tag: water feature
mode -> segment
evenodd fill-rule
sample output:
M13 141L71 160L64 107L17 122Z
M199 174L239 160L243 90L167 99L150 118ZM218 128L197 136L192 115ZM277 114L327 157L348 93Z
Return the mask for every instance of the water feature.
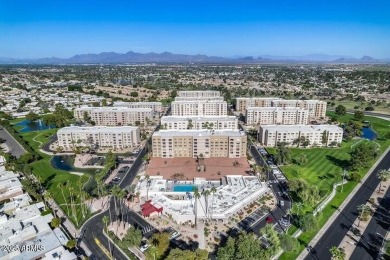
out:
M173 190L175 192L191 192L198 186L194 185L174 185Z
M26 119L16 124L15 125L22 128L18 131L22 133L36 131L44 130L56 127L52 125L47 125L40 119L37 121L31 121Z
M89 169L83 168L78 168L74 167L74 163L75 157L74 155L54 155L50 162L52 167L56 169L71 172L78 172L87 174L92 175L90 179L87 183L84 188L87 190L92 189L96 187L96 183L94 179L94 175L95 175L98 169L94 168L87 168Z
M367 126L364 126L362 129L362 136L360 137L373 141L371 140L375 140L377 137L377 135L375 131L371 128Z

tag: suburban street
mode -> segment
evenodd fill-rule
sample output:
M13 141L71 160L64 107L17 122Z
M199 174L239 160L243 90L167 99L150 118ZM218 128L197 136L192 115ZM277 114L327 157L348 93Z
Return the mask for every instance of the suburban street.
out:
M25 151L24 149L4 128L0 125L0 138L1 138L7 141L4 143L6 144L8 148L10 153L14 156L18 158L23 154L25 153Z
M390 150L383 158L375 169L362 185L353 198L347 205L341 213L335 220L326 232L322 236L320 240L315 245L306 259L330 259L331 255L329 249L334 246L338 247L344 237L358 216L357 207L362 204L365 204L375 190L379 183L380 182L376 175L377 172L382 169L390 169ZM372 224L368 232L374 232L375 227ZM368 258L363 258L359 255L358 259L370 259ZM385 206L388 206L387 201Z
M272 173L269 173L269 180L271 188L277 198L278 204L276 208L267 215L273 218L273 223L278 223L277 221L281 220L282 217L286 215L286 213L291 207L291 202L289 197L283 195L283 187L277 179ZM266 161L264 161L262 157L259 153L256 146L252 145L250 148L253 157L257 164L266 167L267 165ZM253 232L259 235L259 230L267 224L265 216L261 221L257 222L252 228ZM280 201L284 201L284 206L280 206ZM279 224L280 228L284 228Z
M387 192L384 194L383 199L380 200L379 205L362 236L357 244L356 248L351 256L351 259L377 259L383 240L384 236L386 235L386 231L390 229L390 217L389 213L390 207L390 188L387 188Z

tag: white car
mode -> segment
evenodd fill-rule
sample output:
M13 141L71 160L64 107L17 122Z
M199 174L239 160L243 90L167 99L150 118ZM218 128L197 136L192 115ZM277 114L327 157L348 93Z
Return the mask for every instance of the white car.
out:
M141 245L140 250L142 253L146 251L150 246L149 244L146 244L142 246Z
M176 231L174 232L170 235L170 239L173 239L181 235L180 234L180 233Z

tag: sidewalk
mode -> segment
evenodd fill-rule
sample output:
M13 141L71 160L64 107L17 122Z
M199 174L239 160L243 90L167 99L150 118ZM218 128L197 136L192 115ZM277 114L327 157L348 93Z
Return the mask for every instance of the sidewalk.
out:
M373 172L382 159L383 159L390 149L390 147L383 152L383 154L377 160L364 177L355 187L353 190L339 207L339 210L336 210L316 235L309 243L308 246L310 246L314 247L316 243L317 243L327 230L329 228L344 209L349 202L350 202L362 185L366 180ZM303 250L299 256L298 255L297 260L301 260L306 258L307 257L309 253L307 250Z

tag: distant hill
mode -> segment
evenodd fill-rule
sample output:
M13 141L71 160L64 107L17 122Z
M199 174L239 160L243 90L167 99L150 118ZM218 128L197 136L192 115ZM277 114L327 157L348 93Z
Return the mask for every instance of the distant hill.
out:
M4 57L0 57L0 64L105 64L160 63L228 63L247 64L270 63L384 63L387 61L375 59L369 56L365 56L360 59L356 59L350 56L313 54L301 56L276 56L264 55L260 57L256 57L250 56L246 57L234 56L230 58L215 56L210 56L198 54L197 55L175 54L169 52L157 53L152 52L148 53L138 53L130 51L126 53L104 52L97 54L81 54L68 58L59 58L53 57L49 58L29 59L17 59Z

